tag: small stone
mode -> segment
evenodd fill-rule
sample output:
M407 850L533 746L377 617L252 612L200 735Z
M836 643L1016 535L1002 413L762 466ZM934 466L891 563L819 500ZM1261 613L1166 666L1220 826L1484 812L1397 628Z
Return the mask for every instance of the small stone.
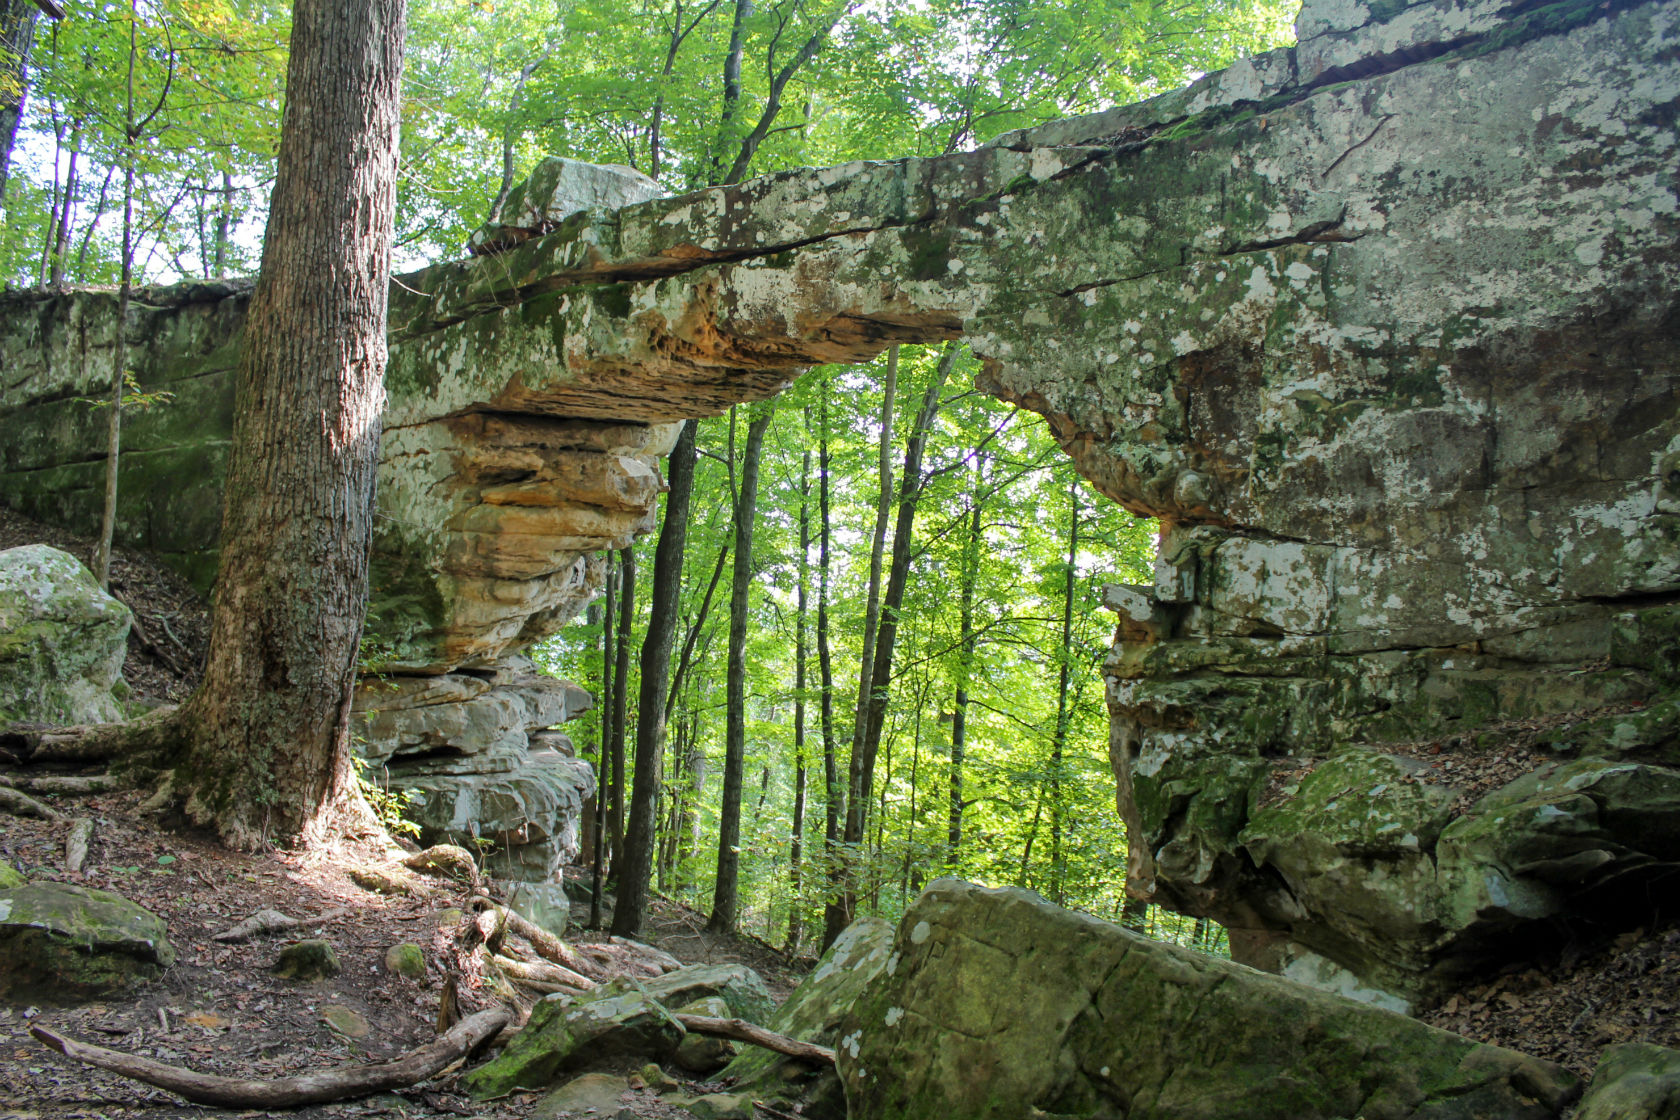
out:
M452 929L460 924L465 915L464 911L459 908L449 907L438 911L433 918L438 929Z
M680 1088L681 1082L666 1072L658 1063L649 1062L640 1069L639 1075L647 1087L651 1088L657 1092L663 1093Z
M390 973L412 980L422 980L426 974L426 960L422 947L412 941L390 946L385 955L385 967Z
M364 889L376 893L390 895L406 895L412 893L414 884L411 876L390 869L369 865L348 867L347 873L352 880Z
M330 1005L322 1009L321 1020L336 1034L349 1039L364 1039L372 1030L364 1016L350 1008L337 1005Z
M585 1073L571 1080L538 1100L530 1114L531 1120L557 1120L570 1117L601 1117L615 1115L621 1106L620 1096L631 1087L624 1077L603 1073Z
M8 889L25 885L27 881L23 875L4 861L0 861L0 889Z
M330 944L324 939L309 939L290 944L282 949L272 971L281 978L302 981L314 981L337 975L341 970L340 962Z
M754 1120L754 1108L751 1096L743 1093L716 1093L693 1098L684 1098L677 1102L699 1120Z

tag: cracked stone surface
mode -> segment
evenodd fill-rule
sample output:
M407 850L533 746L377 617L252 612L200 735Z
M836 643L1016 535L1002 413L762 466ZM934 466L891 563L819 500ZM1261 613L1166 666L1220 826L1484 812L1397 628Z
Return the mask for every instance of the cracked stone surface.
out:
M1105 675L1132 892L1228 924L1242 958L1401 1006L1534 943L1532 935L1644 894L1675 833L1667 791L1680 773L1680 251L1675 118L1680 109L1680 3L1321 0L1302 10L1298 46L1242 62L1149 102L1006 135L973 152L800 171L625 207L544 215L516 245L402 278L394 289L372 633L391 672L439 677L491 668L573 617L600 586L599 554L650 528L674 421L776 393L812 362L864 360L892 343L965 338L983 362L982 388L1043 414L1079 469L1115 502L1163 521L1154 581L1110 592L1120 626ZM207 574L244 288L200 284L138 301L133 364L145 386L175 389L175 403L135 419L122 534ZM70 399L108 381L114 294L0 296L0 499L35 516L90 520L97 505L95 417ZM1633 774L1588 782L1566 809L1549 782L1468 799L1415 796L1419 748L1468 765L1519 737L1561 773ZM1626 827L1618 799L1637 792L1648 827ZM1576 840L1563 840L1536 798L1578 823Z
M1167 1120L1323 1120L1335 1117L1538 1120L1562 1116L1581 1090L1573 1076L1553 1064L1437 1030L1401 1015L1338 997L1206 955L1155 942L1111 924L1053 906L1029 891L990 890L946 878L933 883L901 920L886 967L852 1006L836 1047L851 1120L893 1120L937 1116L1006 1120L1027 1116Z

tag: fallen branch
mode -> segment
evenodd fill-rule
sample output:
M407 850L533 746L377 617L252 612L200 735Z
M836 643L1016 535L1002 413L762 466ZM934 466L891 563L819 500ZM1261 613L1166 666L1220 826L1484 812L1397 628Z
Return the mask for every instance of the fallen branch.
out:
M79 795L102 793L122 788L122 783L114 776L103 774L85 776L51 775L32 777L22 777L0 774L0 786L37 793Z
M0 808L19 816L30 816L50 821L63 819L63 815L56 810L20 791L9 787L0 786Z
M314 918L294 919L278 911L269 909L259 910L250 917L227 930L212 937L215 941L230 943L244 941L259 935L287 931L303 926L314 926L343 917L350 912L347 908L340 908L322 914Z
M831 1065L835 1063L835 1051L829 1048L795 1039L768 1030L738 1018L722 1019L674 1012L674 1017L689 1031L743 1041L793 1057L809 1061Z
M517 961L503 955L493 954L489 959L507 978L528 984L533 983L559 986L571 991L586 991L598 987L597 982L564 966L552 963L532 963Z
M526 939L541 956L554 963L586 976L594 970L585 959L552 934L531 922L516 912L505 907L490 905L489 910L495 913L506 929Z
M162 706L130 722L51 727L35 724L12 724L0 733L0 751L19 761L38 762L96 762L166 747L176 735L174 706Z
M94 823L91 818L83 817L73 821L65 841L65 866L67 871L73 874L80 874L87 859L94 828Z
M309 1106L403 1088L428 1079L472 1051L507 1025L511 1012L499 1007L475 1013L424 1046L390 1062L320 1071L272 1081L228 1078L201 1074L138 1056L72 1040L39 1025L31 1027L31 1034L39 1041L69 1058L171 1091L194 1103L230 1108L279 1109Z
M481 880L477 866L470 853L460 846L443 844L434 846L408 856L401 862L411 870L444 874L458 874L464 877L472 887L477 887Z

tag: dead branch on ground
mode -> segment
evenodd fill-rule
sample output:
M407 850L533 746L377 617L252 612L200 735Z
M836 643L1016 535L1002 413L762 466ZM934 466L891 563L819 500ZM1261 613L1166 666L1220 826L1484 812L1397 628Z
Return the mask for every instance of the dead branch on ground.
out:
M835 1063L835 1053L832 1049L779 1034L737 1018L724 1019L674 1012L674 1017L689 1031L743 1041L799 1059L831 1065Z
M10 787L0 786L0 810L5 810L19 816L30 816L45 820L52 821L63 819L63 814L20 791Z
M507 1008L498 1007L472 1014L426 1045L390 1062L320 1071L272 1081L228 1078L201 1074L145 1058L71 1040L37 1024L30 1031L37 1040L69 1058L168 1090L195 1103L231 1108L268 1110L309 1106L403 1088L428 1079L471 1052L502 1029L511 1018Z
M95 824L91 818L83 817L73 821L65 841L66 854L65 863L66 870L73 874L80 874L88 857Z

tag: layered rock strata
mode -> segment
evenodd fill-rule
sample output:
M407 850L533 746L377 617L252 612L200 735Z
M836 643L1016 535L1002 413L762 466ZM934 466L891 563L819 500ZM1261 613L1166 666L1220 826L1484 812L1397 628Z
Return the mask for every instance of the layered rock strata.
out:
M1136 894L1229 923L1246 958L1400 1003L1580 919L1612 916L1673 862L1680 609L1680 231L1675 126L1680 97L1680 6L1673 1L1534 5L1474 0L1375 5L1325 0L1302 10L1298 46L1246 61L1154 101L1008 135L972 153L798 172L556 221L499 253L406 276L393 292L378 616L392 665L432 673L489 664L557 626L594 591L591 554L647 527L670 422L772 394L809 363L865 359L891 343L964 337L984 362L983 386L1043 414L1087 478L1126 508L1163 519L1161 558L1152 584L1112 592L1121 635L1108 669L1114 760ZM110 329L85 294L0 307L0 345L26 362L0 399L5 418L61 422ZM139 315L182 343L203 324L190 369L231 348L239 298L174 298ZM40 439L8 436L0 455L0 498L67 482L79 467L38 454Z

